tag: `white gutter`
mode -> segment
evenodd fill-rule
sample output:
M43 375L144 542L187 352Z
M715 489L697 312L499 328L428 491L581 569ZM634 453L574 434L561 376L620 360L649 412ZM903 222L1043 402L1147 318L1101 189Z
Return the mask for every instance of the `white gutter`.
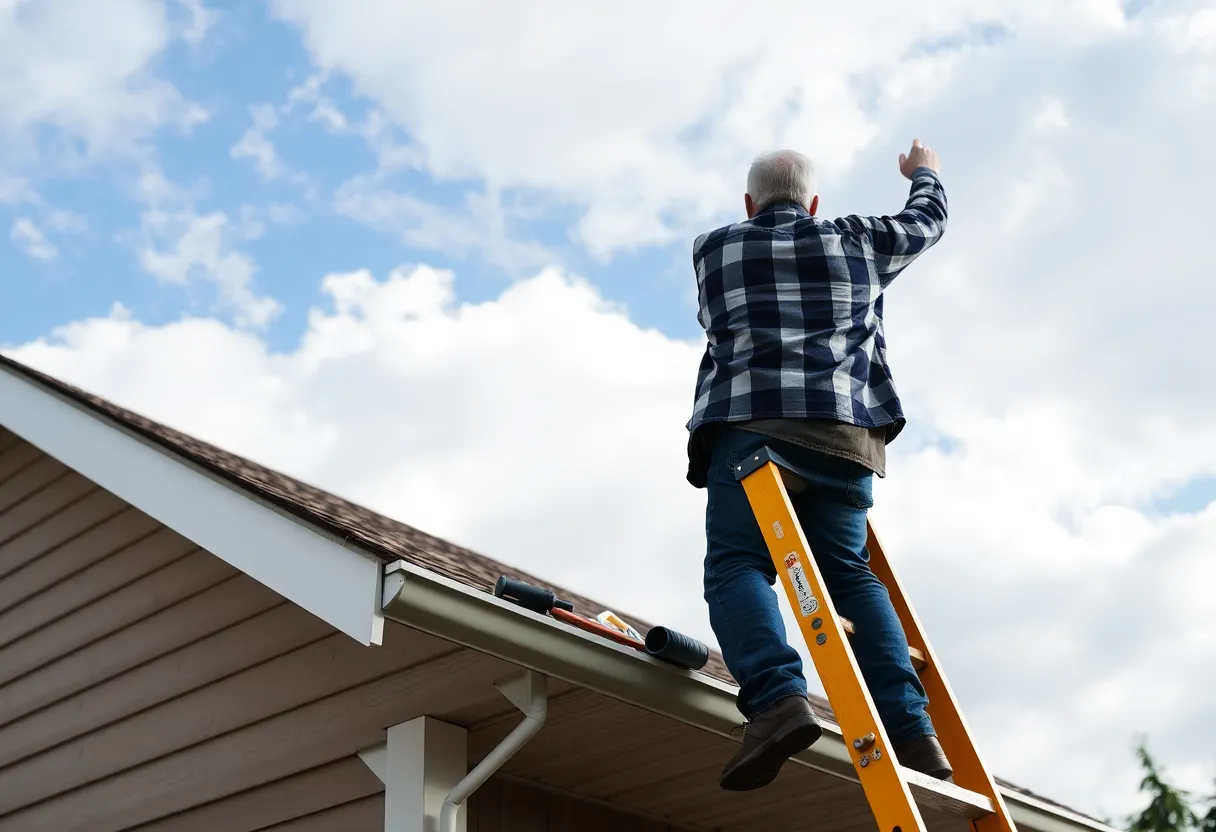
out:
M573 628L399 559L385 567L382 610L384 617L512 663L646 709L695 727L727 737L743 720L735 706L737 687L695 671L685 670L599 636ZM1122 832L1114 828L1005 787L1000 787L1015 824L1037 832ZM809 749L791 758L791 762L858 784L858 779L839 727L825 722L823 737Z
M525 715L524 720L470 772L452 789L442 805L439 824L439 832L456 832L459 807L490 777L539 731L545 722L547 711L546 677L530 669L494 684Z

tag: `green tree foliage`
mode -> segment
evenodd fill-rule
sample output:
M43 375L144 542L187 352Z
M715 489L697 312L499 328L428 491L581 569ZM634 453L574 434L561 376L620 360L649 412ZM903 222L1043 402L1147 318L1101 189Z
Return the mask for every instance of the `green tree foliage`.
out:
M1144 773L1139 790L1149 796L1149 803L1139 815L1131 819L1128 832L1209 832L1216 832L1216 806L1202 820L1191 806L1189 792L1170 786L1163 778L1147 749L1142 740L1136 750Z
M1200 832L1216 832L1216 790L1207 800L1209 805L1209 809L1202 821L1200 828Z

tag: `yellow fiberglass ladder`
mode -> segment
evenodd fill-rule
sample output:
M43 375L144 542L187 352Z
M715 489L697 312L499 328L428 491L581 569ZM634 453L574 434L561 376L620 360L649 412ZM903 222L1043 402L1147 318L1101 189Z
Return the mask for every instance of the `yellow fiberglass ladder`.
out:
M797 468L766 447L737 466L736 476L742 483L846 743L855 770L881 832L927 832L920 806L928 807L969 821L975 832L1017 832L1002 797L975 746L959 707L912 607L908 601L871 525L867 543L871 569L886 587L908 640L911 659L921 678L929 700L928 709L940 743L953 769L953 783L899 766L846 636L854 632L854 624L837 614L789 497L807 487Z

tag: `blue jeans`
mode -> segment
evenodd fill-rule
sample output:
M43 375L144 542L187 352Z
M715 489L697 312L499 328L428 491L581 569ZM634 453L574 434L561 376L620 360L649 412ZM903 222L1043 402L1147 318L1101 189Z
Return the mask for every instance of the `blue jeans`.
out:
M722 428L713 439L707 487L707 553L704 564L704 590L712 625L728 668L739 684L738 709L749 720L785 696L808 693L799 654L788 645L774 587L776 575L770 554L734 466L766 445L810 476L809 487L791 500L837 612L855 623L856 631L849 641L891 743L900 743L935 733L926 711L927 697L909 657L907 639L884 586L868 567L866 512L872 505L872 472L859 464L739 428Z

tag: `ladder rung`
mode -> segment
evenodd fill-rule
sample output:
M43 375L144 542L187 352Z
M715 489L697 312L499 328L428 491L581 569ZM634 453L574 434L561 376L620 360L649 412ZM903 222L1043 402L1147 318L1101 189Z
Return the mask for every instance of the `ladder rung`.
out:
M914 668L919 672L924 670L927 666L927 661L924 652L914 647L909 646L909 654ZM854 635L854 626L851 620L841 617L842 625L846 633L850 635Z
M994 810L992 800L984 795L964 789L950 782L939 780L928 775L905 767L902 771L914 798L919 806L931 808L956 817L968 820L975 820L993 814Z

